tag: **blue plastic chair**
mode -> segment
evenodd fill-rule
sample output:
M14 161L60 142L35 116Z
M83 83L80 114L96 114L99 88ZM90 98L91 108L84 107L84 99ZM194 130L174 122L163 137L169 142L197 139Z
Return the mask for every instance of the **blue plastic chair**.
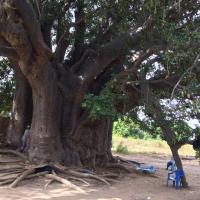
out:
M173 186L175 186L177 190L178 189L179 189L181 185L181 179L184 175L184 171L179 169L180 170L177 170L173 172L169 172L168 175L167 182L167 186L169 185L169 181L172 181L173 182Z

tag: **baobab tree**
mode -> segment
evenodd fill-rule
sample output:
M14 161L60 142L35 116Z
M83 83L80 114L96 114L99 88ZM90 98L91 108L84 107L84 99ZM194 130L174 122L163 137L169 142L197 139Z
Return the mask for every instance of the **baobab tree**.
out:
M138 80L137 72L143 69L142 63L151 59L153 55L176 52L180 46L169 40L174 34L179 34L187 27L194 32L198 22L196 16L198 12L199 1L183 1L179 2L173 1L162 2L158 1L97 1L71 0L67 1L15 0L0 0L0 56L8 58L15 72L17 83L13 108L13 116L7 138L11 144L18 145L25 126L31 123L31 129L29 155L30 162L37 163L53 163L57 162L68 164L94 166L101 166L112 160L111 148L112 120L108 119L102 119L92 120L89 116L88 110L81 106L86 95L90 93L98 95L107 82L112 79L114 73L122 77L124 84L131 79ZM129 98L130 108L138 97L137 85L130 90L130 85L123 84L122 90ZM169 62L164 73L155 79L164 79L174 75L169 66L174 63ZM133 63L131 56L139 54L137 58ZM155 61L163 60L158 56ZM188 42L188 46L194 45ZM15 130L15 126L20 127ZM189 38L191 36L184 34ZM18 95L20 91L22 95Z

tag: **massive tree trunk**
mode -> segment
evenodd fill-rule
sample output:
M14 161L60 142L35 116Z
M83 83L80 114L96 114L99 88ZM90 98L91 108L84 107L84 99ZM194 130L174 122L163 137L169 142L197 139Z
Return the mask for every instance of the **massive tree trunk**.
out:
M63 148L61 142L61 134L60 127L61 113L62 105L61 96L58 89L57 81L57 77L55 71L52 66L52 62L47 62L42 65L38 66L34 66L33 70L34 69L40 69L40 71L34 72L35 74L31 76L28 75L31 87L32 87L33 101L33 114L31 128L31 130L29 156L30 161L35 163L39 163L43 162L47 163L52 162L59 162L62 160L63 152Z
M81 122L76 124L75 131L70 135L66 135L64 147L65 145L65 150L66 156L64 161L66 165L71 165L69 164L78 165L83 165L87 167L93 167L91 168L100 167L106 165L106 163L112 160L111 148L112 132L112 122L113 121L104 119L105 120L98 120L92 121L88 119L83 119L85 120Z
M18 147L20 144L20 140L24 132L26 125L30 125L31 124L32 114L32 96L31 89L27 80L23 74L22 73L20 69L16 64L13 68L14 69L15 81L16 81L15 90L11 115L9 126L7 133L6 139L8 144L14 146Z
M40 66L34 66L43 70L33 76L30 76L30 83L32 88L33 98L33 115L31 127L31 131L29 155L30 161L34 163L41 163L60 162L69 165L82 165L90 167L102 166L112 158L111 153L111 146L112 122L109 120L104 120L92 121L88 118L88 114L80 107L84 96L80 95L80 87L74 87L74 92L69 90L71 94L70 101L69 98L70 94L66 94L64 98L58 85L58 75L56 70L57 66L54 62L48 62ZM70 79L65 81L70 83ZM78 88L79 94L75 89ZM66 95L69 97L66 99Z

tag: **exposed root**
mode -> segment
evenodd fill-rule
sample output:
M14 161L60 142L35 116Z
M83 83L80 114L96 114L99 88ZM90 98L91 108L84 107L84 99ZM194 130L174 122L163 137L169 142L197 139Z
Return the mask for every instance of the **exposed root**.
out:
M49 173L50 172L45 171L44 172L36 173L37 174L32 174L26 177L25 178L25 179L29 179L37 177L43 176Z
M13 182L15 179L11 178L13 179L8 179L2 182L0 182L0 186L8 184Z
M0 173L6 173L16 171L22 170L25 168L22 166L0 166Z
M11 160L11 158L5 158L8 160L3 160L0 164L0 186L10 184L9 187L12 188L16 187L21 181L41 176L44 176L50 179L44 187L46 190L49 185L55 181L62 183L67 187L81 192L85 191L70 181L78 181L82 183L86 186L90 185L89 179L91 180L93 179L101 182L107 185L111 183L120 182L114 179L119 178L119 174L110 172L110 170L101 172L97 175L89 171L87 172L86 170L78 168L66 167L59 164L50 165L46 164L40 165L31 165L27 166L26 164L15 159L15 161ZM12 150L1 150L0 148L0 153L17 155L24 161L26 161L26 157L19 152ZM131 172L129 169L122 165L114 164L109 164L108 168L119 168L127 172ZM60 177L55 173L65 174L66 178Z
M134 171L132 168L132 170L125 166L121 164L119 164L111 163L110 165L110 163L106 165L106 168L113 168L122 170L128 173L132 173Z
M37 177L46 175L48 172L40 172L42 173L32 174L25 177L24 178L23 180L29 179ZM15 182L16 178L11 178L9 179L8 179L2 182L0 182L0 186L8 184L13 183L14 180Z
M23 162L20 160L12 160L2 161L1 159L0 164L0 165L3 164L7 164L14 163Z
M91 185L86 181L83 179L70 176L68 179L79 181L83 183L87 186Z
M5 176L0 177L0 182L2 182L9 179L14 179L18 177L20 173L17 173L13 174L9 174Z
M47 187L54 182L54 179L51 179L45 184L44 189L47 190Z
M133 164L139 166L140 164L144 164L145 163L141 163L136 161L124 159L118 156L116 156L116 159L121 162L124 163L131 164L132 165Z
M103 178L100 177L92 174L85 173L75 172L77 171L68 170L70 171L66 171L66 173L79 178L86 178L95 179L104 183L108 185L110 185L110 183Z
M65 175L66 171L66 170L70 170L75 168L69 167L67 167L60 164L53 164L55 165L51 166L54 170L60 172L60 173L64 173Z
M0 178L8 176L14 174L19 174L23 172L23 169L18 169L20 170L16 170L5 173L0 174Z
M110 183L103 178L100 177L92 174L79 172L72 170L71 169L61 165L54 165L53 168L54 168L60 172L63 173L70 175L77 178L83 178L94 179L104 183L108 185L110 185Z
M101 175L101 177L110 178L114 179L119 178L119 174L115 174L113 173L111 174L110 172L109 174L105 174Z
M12 188L16 187L18 183L24 179L26 179L24 178L33 173L34 173L35 169L33 168L31 168L29 169L24 172L18 177L17 176L17 180L16 178L14 182L12 182L12 185L11 183L9 187Z
M19 157L24 161L27 161L27 156L26 156L23 154L17 151L8 149L0 149L0 153L5 154L11 154L15 155Z
M84 192L84 190L83 190L79 187L73 184L69 181L54 174L47 174L46 177L54 180L64 184L66 187L77 190L77 191Z
M120 183L121 181L109 178L106 178L106 181L113 183Z

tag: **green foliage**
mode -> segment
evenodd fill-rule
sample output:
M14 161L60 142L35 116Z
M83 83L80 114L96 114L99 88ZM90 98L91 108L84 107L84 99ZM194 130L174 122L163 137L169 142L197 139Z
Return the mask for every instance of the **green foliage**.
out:
M7 60L4 59L0 61L0 103L0 113L1 115L5 115L7 116L11 110L12 103L14 90L14 86L15 82L14 83L13 73L11 69Z
M127 154L128 152L128 147L127 146L122 143L124 142L121 142L117 145L116 150L117 153Z
M89 110L90 114L90 118L94 120L103 118L116 119L119 115L119 114L116 108L115 103L118 101L125 101L125 97L120 95L119 93L113 91L112 85L109 82L98 97L92 94L90 94L86 96L84 102L82 103L82 107L86 108Z
M196 156L195 154L196 159L200 159L200 150L196 150Z
M125 117L118 118L118 120L114 122L113 131L114 134L124 137L131 137L137 139L149 139L153 138L156 139L156 137L153 137L153 136L152 132L148 132L144 130L136 123L130 117L124 116Z
M176 141L175 142L177 143L185 140L187 141L191 136L192 138L193 134L192 128L189 127L187 123L182 120L176 120L178 121L173 121L172 127L171 127L174 132L176 137Z

